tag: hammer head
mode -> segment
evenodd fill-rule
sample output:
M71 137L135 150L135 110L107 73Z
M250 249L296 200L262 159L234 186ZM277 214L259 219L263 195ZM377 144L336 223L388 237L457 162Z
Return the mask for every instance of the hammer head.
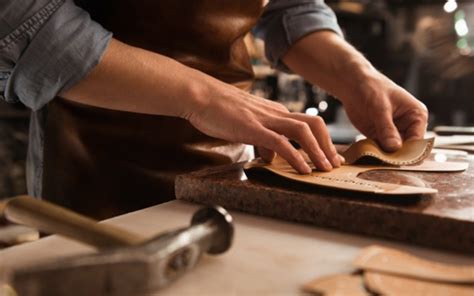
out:
M193 267L197 262L203 253L218 254L226 251L231 245L233 234L233 225L231 216L222 207L210 207L202 209L195 213L192 219L191 226L162 234L139 246L133 247L126 247L101 253L82 256L70 257L45 264L33 266L20 270L14 271L12 278L13 286L20 295L137 295L144 295L165 286Z

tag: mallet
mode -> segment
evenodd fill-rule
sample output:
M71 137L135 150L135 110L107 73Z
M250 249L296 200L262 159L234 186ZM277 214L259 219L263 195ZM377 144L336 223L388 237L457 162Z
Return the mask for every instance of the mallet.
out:
M142 295L156 290L166 285L194 266L203 253L220 254L229 249L233 236L232 218L223 207L209 207L200 209L193 215L190 226L161 234L156 237L149 239L114 226L103 224L58 206L26 196L20 196L8 200L3 208L3 213L9 221L34 227L44 232L60 234L98 248L102 252L90 255L72 257L13 271L11 278L12 285L20 295Z

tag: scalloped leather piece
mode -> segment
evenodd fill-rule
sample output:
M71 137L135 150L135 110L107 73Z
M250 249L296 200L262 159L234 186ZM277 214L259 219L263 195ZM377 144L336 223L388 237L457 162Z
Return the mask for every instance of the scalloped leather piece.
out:
M345 159L347 164L353 164L365 157L375 158L385 164L401 166L402 165L415 165L421 163L425 158L429 156L434 144L434 138L428 138L430 139L416 140L409 140L404 142L402 147L397 151L392 153L388 153L384 151L373 141L369 139L365 139L354 143L345 151L341 154Z
M293 169L282 157L278 156L269 164L260 159L256 159L246 164L244 169L263 169L283 177L294 181L313 185L345 190L370 193L374 193L382 195L389 195L412 196L422 194L435 194L439 191L433 188L411 186L373 181L357 178L361 173L374 170L418 171L421 172L458 172L466 170L469 164L466 162L438 162L430 160L426 160L416 165L407 165L401 166L387 165L344 165L329 172L323 172L314 170L314 165L312 174L304 175L300 174ZM421 152L411 159L416 159L422 156L426 158L425 152ZM311 167L312 165L307 155L302 151L300 151Z

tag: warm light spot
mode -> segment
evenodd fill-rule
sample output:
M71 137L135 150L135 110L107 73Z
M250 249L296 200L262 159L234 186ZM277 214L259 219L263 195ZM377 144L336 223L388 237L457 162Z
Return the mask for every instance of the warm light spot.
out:
M318 109L314 107L309 107L311 108L307 108L305 112L307 114L313 116L317 116L319 113Z
M328 109L328 105L327 101L321 101L320 103L319 101L318 108L320 112L324 112Z
M455 22L455 28L457 35L462 37L467 35L469 32L469 30L466 22L465 19L460 19Z
M448 0L444 5L443 7L444 9L447 13L451 13L455 11L456 10L458 6L456 1L454 0Z
M435 161L438 162L446 162L447 160L447 158L446 154L440 153L436 153L434 157Z

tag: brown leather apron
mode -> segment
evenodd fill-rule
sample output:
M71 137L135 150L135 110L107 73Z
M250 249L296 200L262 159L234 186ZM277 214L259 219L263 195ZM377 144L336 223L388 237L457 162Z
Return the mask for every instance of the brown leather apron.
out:
M108 110L74 103L57 97L48 105L45 138L43 185L43 198L63 205L97 218L103 218L174 199L174 178L177 174L187 172L211 165L229 163L243 158L243 145L227 143L209 137L199 132L183 119ZM169 56L191 67L198 69L224 81L243 87L248 87L253 76L243 37L252 28L262 11L262 0L119 0L111 1L100 1L103 9L92 11L92 17L114 33L114 37L124 42Z

